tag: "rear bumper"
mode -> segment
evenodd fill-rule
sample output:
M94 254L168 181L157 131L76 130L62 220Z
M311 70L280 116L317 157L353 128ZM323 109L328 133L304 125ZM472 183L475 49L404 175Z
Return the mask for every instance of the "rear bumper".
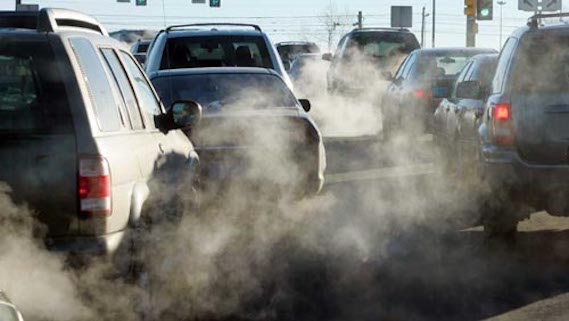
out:
M544 203L552 197L557 196L561 193L569 195L569 165L540 165L529 163L522 159L520 157L516 150L499 148L490 145L483 147L482 151L484 175L492 188L508 188L514 191L524 200L530 201L534 199L534 203Z
M48 249L55 252L59 252L71 254L101 256L112 255L119 247L125 235L125 231L120 231L118 232L96 236L77 236L59 237L47 238L46 243Z

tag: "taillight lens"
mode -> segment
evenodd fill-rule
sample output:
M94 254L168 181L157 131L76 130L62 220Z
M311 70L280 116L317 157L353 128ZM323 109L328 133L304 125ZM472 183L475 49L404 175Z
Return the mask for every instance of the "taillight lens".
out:
M98 156L81 157L79 161L78 192L81 215L86 217L97 216L106 216L111 214L111 182L109 166L105 158Z
M493 136L496 143L501 146L512 146L515 142L515 138L513 125L512 120L512 112L510 104L497 104L492 107L492 120Z
M414 93L415 97L418 99L424 99L426 98L426 94L424 90L416 90Z

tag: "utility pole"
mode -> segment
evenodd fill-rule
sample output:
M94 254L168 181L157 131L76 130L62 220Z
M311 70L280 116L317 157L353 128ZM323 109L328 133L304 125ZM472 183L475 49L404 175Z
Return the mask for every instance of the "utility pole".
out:
M422 15L421 32L421 46L423 49L424 45L425 29L426 17L427 17L430 15L424 11L427 9L423 6L422 9Z
M363 15L362 11L359 11L358 14L358 20L357 25L358 29L362 29L363 27Z
M500 5L500 23L499 42L499 49L503 48L502 47L503 25L503 7L506 3L505 1L501 0L500 0L496 3L499 5Z
M476 41L477 25L476 21L477 17L477 8L478 0L465 0L465 7L464 12L466 16L466 47L475 47Z
M15 10L18 10L18 8L21 4L21 0L15 0Z
M436 14L436 0L432 0L432 46L434 49L435 45L435 38Z
M328 52L332 51L331 50L332 44L332 38L334 33L336 29L336 27L340 26L340 23L336 22L333 21L327 31L328 31Z

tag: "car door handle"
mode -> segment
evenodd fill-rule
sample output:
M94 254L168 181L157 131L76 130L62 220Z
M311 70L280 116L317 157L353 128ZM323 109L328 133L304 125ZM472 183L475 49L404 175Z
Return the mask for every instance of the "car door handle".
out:
M162 144L158 144L158 147L161 154L165 154L165 152L164 148Z

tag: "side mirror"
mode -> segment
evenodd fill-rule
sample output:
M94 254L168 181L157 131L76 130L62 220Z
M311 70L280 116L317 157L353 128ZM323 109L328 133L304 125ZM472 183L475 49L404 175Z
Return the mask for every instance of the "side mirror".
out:
M381 73L382 77L386 80L389 81L393 81L394 79L394 78L391 72L387 71L386 73L385 71Z
M465 81L458 84L456 94L457 98L470 99L478 99L482 98L482 93L483 95L481 83L478 81Z
M307 99L299 99L299 101L301 105L305 112L309 112L311 109L311 102Z
M172 115L172 119L174 124L176 128L182 128L192 126L196 126L202 118L202 107L199 103L192 101L179 101L172 104L170 111Z
M333 55L330 53L326 53L322 55L322 59L326 61L332 61L333 59Z

